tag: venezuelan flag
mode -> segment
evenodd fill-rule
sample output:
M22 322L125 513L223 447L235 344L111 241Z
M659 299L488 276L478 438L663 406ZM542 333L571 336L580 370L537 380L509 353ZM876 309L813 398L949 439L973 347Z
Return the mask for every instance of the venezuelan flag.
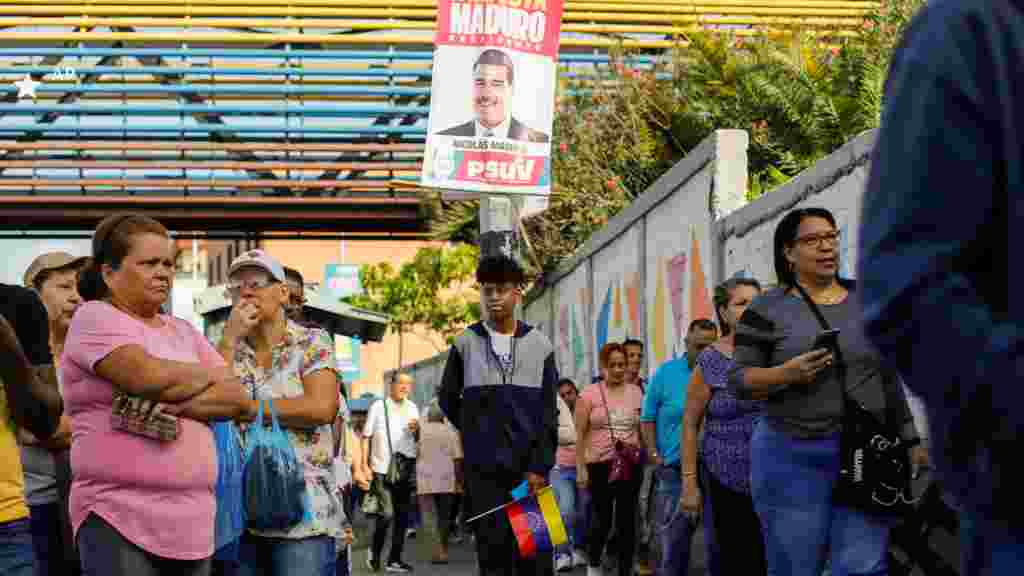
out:
M558 506L551 487L547 486L534 494L508 505L506 509L507 515L518 543L520 554L522 558L531 558L539 551L552 549L567 542L567 537Z

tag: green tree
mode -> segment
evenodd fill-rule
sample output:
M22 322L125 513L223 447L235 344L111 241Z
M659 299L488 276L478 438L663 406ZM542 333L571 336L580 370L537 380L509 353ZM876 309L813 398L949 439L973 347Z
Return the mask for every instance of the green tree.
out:
M716 129L743 129L750 133L748 194L751 200L782 184L867 129L878 127L884 79L892 52L914 13L924 4L924 0L883 0L866 18L860 35L853 38L824 38L793 30L786 34L767 30L762 37L740 38L718 31L697 31L687 35L686 44L660 56L656 65L644 69L631 65L632 54L614 50L611 66L595 67L591 76L560 81L553 135L552 192L548 210L523 222L544 271L555 267ZM457 241L476 242L478 226L476 202L439 203L433 225L437 237Z
M342 300L354 306L387 314L390 318L389 330L399 335L398 365L402 367L403 359L402 335L412 332L417 328L429 330L441 335L449 342L468 324L481 318L478 294L473 288L475 271L479 254L476 246L460 244L452 246L420 248L412 260L403 264L397 269L387 262L362 266L359 273L364 293L347 297Z

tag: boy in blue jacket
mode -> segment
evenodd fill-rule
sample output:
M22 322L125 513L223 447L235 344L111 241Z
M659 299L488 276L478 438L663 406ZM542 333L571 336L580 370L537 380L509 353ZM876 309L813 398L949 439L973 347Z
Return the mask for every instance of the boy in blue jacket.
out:
M533 492L542 488L553 465L556 445L556 401L558 377L551 343L543 333L514 318L515 307L520 301L525 274L515 260L504 255L482 258L476 274L487 320L470 326L457 337L449 353L439 392L440 405L446 416L460 432L463 440L465 487L470 517L511 501L510 492L525 480ZM554 573L551 551L540 551L532 558L521 558L507 515L498 511L474 522L480 576L540 576Z

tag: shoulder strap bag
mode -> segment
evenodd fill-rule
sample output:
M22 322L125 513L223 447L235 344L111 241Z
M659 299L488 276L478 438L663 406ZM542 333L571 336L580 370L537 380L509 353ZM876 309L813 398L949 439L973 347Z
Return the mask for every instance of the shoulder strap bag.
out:
M598 384L605 407L608 428L613 444L614 451L608 483L629 482L633 477L635 467L640 463L642 455L639 447L622 441L615 438L609 406L605 390L606 383Z
M902 439L899 425L901 412L899 408L900 396L895 392L896 379L883 373L885 398L885 421L881 421L848 393L847 366L837 344L834 365L842 393L843 407L840 438L840 474L833 490L833 501L837 504L884 516L902 516L911 512L916 501L912 498L910 461L908 452L909 446ZM794 284L824 330L829 330L830 326L816 304L799 284Z

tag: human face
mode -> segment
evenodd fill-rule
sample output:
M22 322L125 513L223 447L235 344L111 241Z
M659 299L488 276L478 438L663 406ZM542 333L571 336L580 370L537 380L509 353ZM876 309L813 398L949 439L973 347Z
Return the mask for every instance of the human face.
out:
M712 330L697 328L688 334L685 340L686 344L688 362L691 369L695 366L697 359L701 352L717 340L718 335L716 330Z
M261 268L248 267L237 270L229 279L229 292L235 302L241 302L253 305L258 311L261 322L273 320L280 313L288 299L290 292L287 285L277 281Z
M759 291L752 286L746 285L739 285L731 291L729 303L725 308L722 316L724 321L730 328L730 332L734 332L737 324L739 320L754 298L759 295Z
M512 316L514 310L519 298L519 289L517 285L511 282L495 283L488 282L483 284L481 288L484 304L491 319L496 322L502 321Z
M507 114L507 104L511 96L511 85L508 78L508 70L505 66L497 65L482 64L475 67L473 82L473 104L477 119L481 124L489 128L493 128L505 121Z
M406 374L402 374L391 384L390 391L390 395L394 401L402 401L407 397L411 391L414 381L412 377Z
M51 325L61 331L66 332L75 311L81 303L81 298L77 290L77 270L73 269L52 270L39 288L40 297L46 308Z
M102 270L104 281L109 288L113 300L141 314L148 315L155 314L168 299L172 287L174 272L173 245L168 237L150 232L131 236L131 249L123 259L119 268L115 270L108 264L104 264Z
M302 312L302 308L305 303L304 292L304 286L296 280L289 279L287 283L289 291L289 296L287 308L289 317L294 320L300 317Z
M568 384L562 384L559 389L559 395L571 410L573 409L577 398L577 392L575 388Z
M635 381L640 372L644 356L643 351L643 347L633 344L625 346L626 354L626 363L627 379L631 381Z
M605 369L607 376L607 381L609 385L616 385L621 384L625 381L626 365L626 357L622 352L614 351L609 355Z
M803 219L798 228L796 239L785 251L786 258L794 268L797 279L807 283L820 283L831 282L836 276L838 269L838 249L839 233L826 219L819 217L808 217Z

